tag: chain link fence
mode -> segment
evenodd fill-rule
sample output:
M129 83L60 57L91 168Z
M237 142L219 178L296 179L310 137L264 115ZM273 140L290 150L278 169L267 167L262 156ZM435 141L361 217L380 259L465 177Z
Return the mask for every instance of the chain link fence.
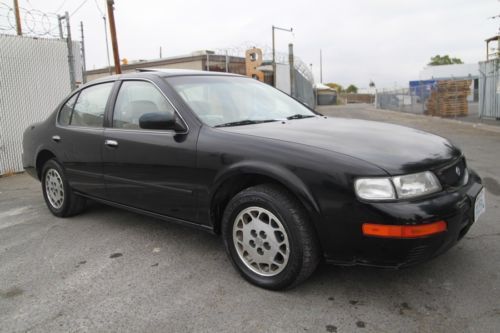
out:
M64 27L57 15L43 12L34 9L28 10L20 7L22 35L18 37L14 9L5 2L0 2L0 175L22 171L23 167L21 158L22 150L22 135L27 126L46 118L77 83L81 83L83 78L81 46L79 42L70 39L66 30L69 25L69 16Z
M377 91L376 95L375 102L377 108L403 112L455 118L464 117L479 118L479 97L478 80L466 78L464 79L414 81L410 82L410 87L398 89Z
M262 66L272 66L272 48L266 45L258 46L254 43L250 42L245 42L238 46L225 48L218 48L214 50L214 54L207 54L203 69L211 71L229 72L246 75L245 62L245 55L246 51L255 47L261 49L263 61ZM305 104L313 108L315 107L314 82L313 74L309 66L295 55L293 56L295 75L295 83L289 87L294 87L294 91L289 90L285 90L286 93L290 94L295 98ZM275 53L275 60L277 65L283 65L285 75L289 77L289 57L288 53L277 51ZM269 71L264 71L264 83L273 84L273 74ZM277 68L277 75L281 72Z

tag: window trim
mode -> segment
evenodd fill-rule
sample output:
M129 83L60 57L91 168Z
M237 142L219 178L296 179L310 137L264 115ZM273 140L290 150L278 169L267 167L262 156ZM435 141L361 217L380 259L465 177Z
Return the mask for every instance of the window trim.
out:
M165 134L163 133L178 135L184 135L189 133L190 129L189 125L182 116L178 110L168 97L157 84L153 81L149 79L143 78L125 78L120 80L119 86L110 107L110 118L109 127L106 127L107 130L132 132L149 133ZM179 132L172 129L166 130L161 130L135 129L118 128L114 127L114 115L116 103L119 94L123 83L129 81L140 81L149 83L153 85L167 101L173 109L175 114L177 115L182 122L186 128L186 130L182 132Z
M66 99L64 101L59 109L57 113L56 122L59 126L64 127L69 127L71 122L72 117L75 104L78 99L80 92L80 90L79 89L76 93L72 94ZM73 104L71 108L69 118L69 122L67 125L63 124L60 122L60 118L62 111L68 102L75 96L76 96L75 102Z
M56 119L55 123L57 128L62 128L69 129L67 128L85 129L100 130L104 129L106 115L108 107L112 97L114 85L118 80L110 80L106 81L101 81L84 86L76 91L63 101L57 113ZM109 82L113 84L106 103L104 115L103 120L103 125L100 127L83 126L75 125L71 125L71 122L73 115L74 108L79 98L79 96L83 90L102 84L109 84ZM59 121L60 114L64 106L73 96L77 96L74 104L71 110L70 121L69 125L62 125Z

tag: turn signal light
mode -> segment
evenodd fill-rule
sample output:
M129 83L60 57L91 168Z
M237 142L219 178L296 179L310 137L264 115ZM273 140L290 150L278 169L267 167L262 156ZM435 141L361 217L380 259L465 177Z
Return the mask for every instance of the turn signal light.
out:
M369 223L363 223L362 228L363 235L368 236L392 238L416 238L423 237L443 232L447 230L447 225L445 221L439 221L427 224L406 226L404 225L389 225Z

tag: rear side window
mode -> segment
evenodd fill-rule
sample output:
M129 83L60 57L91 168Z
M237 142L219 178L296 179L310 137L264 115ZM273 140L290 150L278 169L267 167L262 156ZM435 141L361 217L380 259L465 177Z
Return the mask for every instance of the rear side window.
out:
M70 125L90 127L102 127L106 105L113 86L113 82L95 85L87 88L81 91L75 105L74 106L72 115L70 121Z
M134 129L140 129L139 120L142 115L149 113L163 113L174 114L174 109L159 90L151 83L143 81L124 81L120 88L116 102L113 115L113 127L117 128Z
M75 94L64 104L60 111L58 120L60 124L66 126L70 124L71 116L76 99L78 95L79 94Z

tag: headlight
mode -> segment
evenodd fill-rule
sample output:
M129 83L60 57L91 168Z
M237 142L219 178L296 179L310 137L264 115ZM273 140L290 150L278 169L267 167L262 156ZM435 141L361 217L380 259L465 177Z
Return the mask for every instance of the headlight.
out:
M410 198L424 195L433 193L441 190L441 186L435 175L429 171L419 173L395 177L392 178L394 184L396 189L398 198Z
M388 200L412 198L429 194L440 191L441 189L441 185L435 175L429 171L420 173L400 176L383 178L363 178L355 180L355 190L358 197L368 200Z
M355 185L355 189L358 196L363 199L370 200L390 200L396 198L394 188L389 178L365 178L356 180Z

